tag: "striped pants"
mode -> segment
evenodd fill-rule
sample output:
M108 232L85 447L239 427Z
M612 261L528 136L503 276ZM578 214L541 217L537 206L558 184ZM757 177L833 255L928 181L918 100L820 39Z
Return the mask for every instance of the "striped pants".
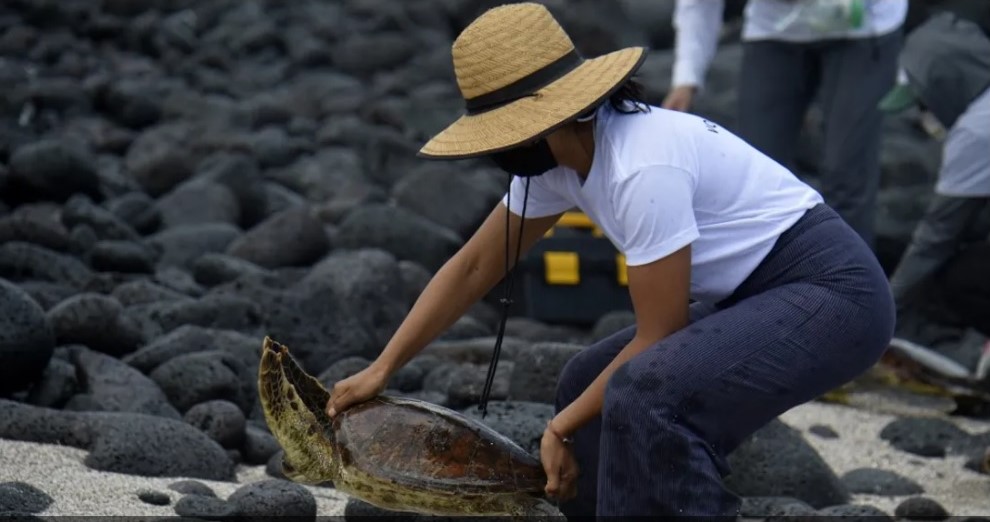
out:
M740 499L722 483L729 470L726 457L747 437L782 413L856 377L878 361L893 333L895 310L887 279L873 253L858 235L829 206L819 204L780 237L767 258L729 298L706 311L700 305L692 307L691 324L645 350L617 370L607 385L602 414L574 434L574 452L580 468L577 496L560 507L568 517L622 515L736 517ZM570 360L561 373L557 391L557 412L575 400L634 336L633 326L594 344Z

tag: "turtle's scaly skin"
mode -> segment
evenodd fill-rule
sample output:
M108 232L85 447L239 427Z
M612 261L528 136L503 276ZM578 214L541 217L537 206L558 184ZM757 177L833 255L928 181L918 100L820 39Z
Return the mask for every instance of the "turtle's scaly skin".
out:
M266 337L259 372L259 395L268 426L284 450L284 472L291 480L311 484L331 481L336 489L384 509L433 515L507 515L552 514L552 509L541 499L546 479L541 462L510 440L482 423L424 401L383 396L352 406L331 420L324 410L330 395L318 381L303 371L290 356L286 347Z

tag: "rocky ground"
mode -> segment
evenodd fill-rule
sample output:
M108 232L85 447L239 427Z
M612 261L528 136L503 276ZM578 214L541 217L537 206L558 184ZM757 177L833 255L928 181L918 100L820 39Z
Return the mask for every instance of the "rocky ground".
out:
M369 509L328 488L308 488L280 479L279 448L262 421L255 386L261 339L266 334L288 345L306 368L328 385L362 368L377 354L431 275L466 239L502 194L505 176L481 162L426 163L414 157L420 143L461 111L450 63L449 45L456 33L490 2L469 0L262 1L258 0L6 0L0 9L0 238L0 514L193 516L361 514ZM769 426L734 455L733 487L748 498L747 514L877 512L900 516L936 509L919 498L930 492L950 514L990 514L987 476L978 471L990 438L990 426L949 417L863 416L851 409L812 404ZM585 328L551 326L516 316L510 320L487 421L531 451L550 412L555 376L565 361L589 342L629 322L620 312ZM390 393L414 395L475 416L497 324L497 309L482 301L390 383ZM586 55L640 43L655 47L641 74L655 102L666 92L671 60L670 5L627 0L613 10L577 0L548 2ZM884 180L878 224L886 266L899 254L926 199L940 150L906 118L890 118L883 150ZM739 54L737 25L730 22L698 111L731 128ZM813 110L801 151L801 173L814 182L817 135ZM806 425L810 415L833 415L831 430ZM886 457L852 462L846 457L866 447Z

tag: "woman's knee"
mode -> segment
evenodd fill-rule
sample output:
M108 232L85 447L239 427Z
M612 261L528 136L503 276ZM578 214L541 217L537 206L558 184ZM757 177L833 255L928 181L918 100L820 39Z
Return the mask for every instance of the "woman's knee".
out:
M679 401L678 389L670 384L664 376L644 360L633 359L618 367L606 384L603 406L604 421L616 424L637 423L642 421L644 415L649 415L654 418L673 419L677 414L676 408Z
M575 400L594 380L602 368L596 368L595 359L590 351L585 350L573 355L564 365L559 373L556 391L556 404L559 411Z

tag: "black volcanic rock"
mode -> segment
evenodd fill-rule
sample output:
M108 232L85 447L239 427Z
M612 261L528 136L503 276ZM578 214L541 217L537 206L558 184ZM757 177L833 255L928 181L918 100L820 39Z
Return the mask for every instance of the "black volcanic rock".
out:
M906 499L899 504L895 509L894 515L900 518L910 520L944 520L950 517L949 512L935 500L926 497L914 496Z
M160 266L170 266L189 269L200 256L210 253L223 253L231 243L241 236L242 232L237 226L227 223L206 223L204 224L182 225L164 230L146 238L146 242L161 253L159 260Z
M113 412L69 412L31 406L0 398L0 438L51 444L62 444L90 451L83 464L95 470L156 477L183 477L213 480L233 480L235 467L222 447L202 432L182 421L141 414Z
M14 151L10 160L10 174L4 196L7 201L49 200L63 202L77 193L85 194L96 199L101 198L94 159L90 153L73 143L67 143L50 139L45 139L21 147Z
M0 513L38 513L44 511L53 503L53 499L43 491L32 485L24 482L2 482L0 485Z
M906 417L892 421L880 431L880 437L899 450L925 457L943 457L949 454L961 454L971 445L971 438L968 433L945 419L921 417L916 418Z
M67 227L72 228L82 225L86 225L91 228L99 239L138 241L141 237L130 224L107 209L94 203L90 198L76 194L69 199L62 209L62 221Z
M79 381L75 366L71 363L58 358L52 358L39 379L32 383L29 393L25 400L28 404L51 408L62 408L70 398L74 396L79 390Z
M330 242L322 225L314 216L314 211L308 206L291 208L277 213L257 225L231 243L226 250L226 254L246 260L265 268L277 268L287 266L307 266L322 258L330 249Z
M187 225L199 225L211 223L224 223L236 226L240 223L240 206L235 194L225 185L200 178L193 178L179 184L156 201L155 207L161 218L163 228L172 228Z
M93 272L87 265L75 257L30 243L15 241L11 241L0 245L0 277L15 281L30 280L35 280L61 284L77 289L81 289L93 279Z
M493 207L504 194L505 186L486 171L464 172L453 169L441 169L431 165L426 166L409 173L394 185L392 192L399 205L459 234L461 238L468 238L490 213Z
M32 212L22 211L0 218L0 243L14 241L27 242L61 252L69 251L72 246L68 231L60 221L54 216L46 216L40 212Z
M850 471L843 475L841 479L850 492L874 495L893 496L903 496L920 494L924 492L922 486L907 478L886 470L865 468L859 468Z
M389 252L398 259L415 261L434 272L455 253L463 242L456 233L410 211L382 204L371 204L354 210L341 222L337 238L337 247L354 249L365 248L378 248Z
M144 340L137 324L124 315L122 304L113 297L91 292L86 292L75 295L58 304L47 312L48 317L56 332L57 340L60 344L83 344L95 350L117 356L134 351Z
M817 509L845 503L850 499L849 491L818 453L802 436L800 432L776 419L757 431L729 456L729 464L733 471L727 480L727 486L741 496L783 496L797 498Z
M23 389L32 383L40 379L52 356L56 341L55 331L42 308L24 291L8 281L0 279L0 394Z
M245 415L236 404L225 400L210 400L196 405L189 409L183 417L185 421L201 430L226 448L233 448L239 446L245 439L246 422Z
M292 517L299 520L316 520L317 508L315 497L309 490L298 484L286 480L266 479L242 486L233 492L227 499L234 516L244 520L268 520L280 517Z
M99 411L141 413L175 419L181 419L179 412L170 404L166 395L157 384L139 371L108 355L93 351L81 346L72 346L71 359L76 367L79 381L78 388L86 398L85 406L79 408Z
M178 356L164 363L151 372L149 377L158 384L168 397L171 403L181 412L185 413L197 404L213 400L224 400L235 404L245 413L249 411L254 397L257 375L251 374L249 370L240 360L223 352L212 350Z

